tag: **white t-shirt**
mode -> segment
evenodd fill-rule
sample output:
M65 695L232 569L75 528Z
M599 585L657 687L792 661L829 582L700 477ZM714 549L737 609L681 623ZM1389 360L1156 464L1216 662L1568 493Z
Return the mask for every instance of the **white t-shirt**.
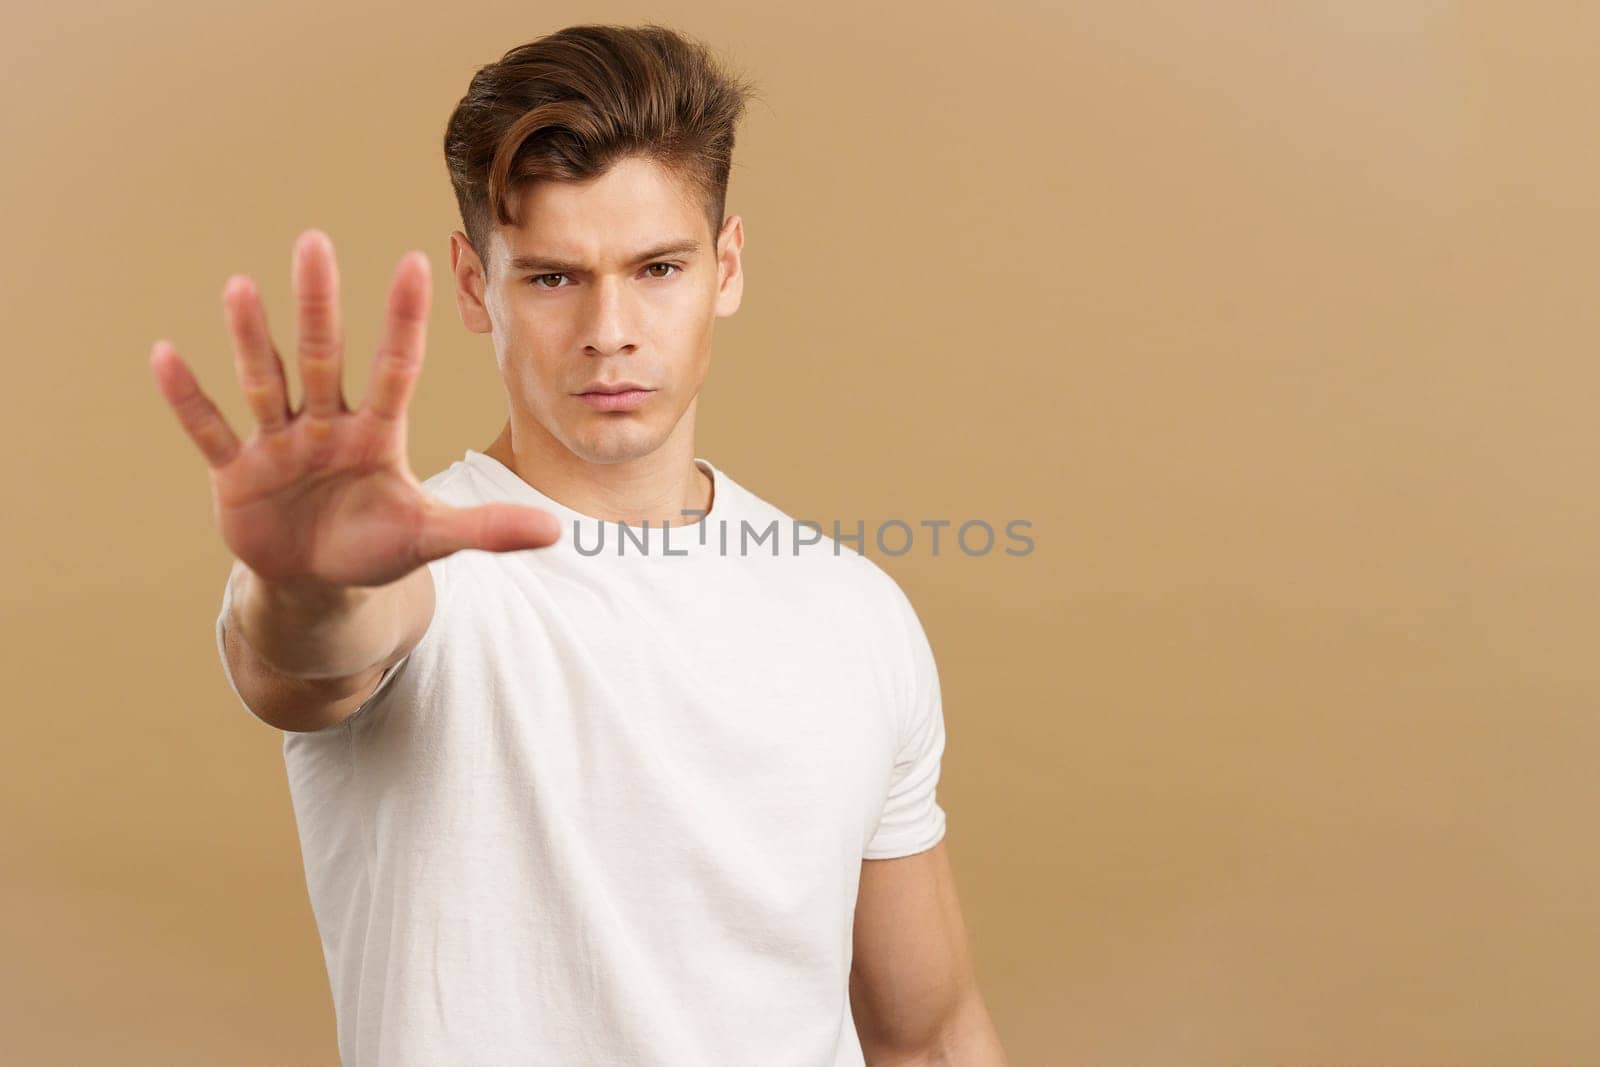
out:
M502 501L541 506L561 518L562 540L549 548L500 554L468 550L431 563L438 603L426 635L355 714L328 730L283 734L283 751L312 905L335 1002L340 1057L350 1067L484 1064L829 1067L864 1064L848 1001L853 918L862 860L916 854L942 840L946 816L934 797L945 737L935 660L917 616L896 581L852 547L815 534L699 458L714 484L711 510L695 525L620 529L553 502L495 459L473 450L423 483L429 494L457 506ZM216 626L219 656L228 609L227 587Z

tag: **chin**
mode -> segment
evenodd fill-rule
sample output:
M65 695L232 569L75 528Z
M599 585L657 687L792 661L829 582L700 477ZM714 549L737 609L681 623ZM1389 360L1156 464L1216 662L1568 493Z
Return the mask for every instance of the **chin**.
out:
M661 446L667 435L656 431L654 427L634 421L629 417L604 416L595 419L588 425L573 428L566 438L567 447L576 455L590 463L614 463L628 461L651 453Z

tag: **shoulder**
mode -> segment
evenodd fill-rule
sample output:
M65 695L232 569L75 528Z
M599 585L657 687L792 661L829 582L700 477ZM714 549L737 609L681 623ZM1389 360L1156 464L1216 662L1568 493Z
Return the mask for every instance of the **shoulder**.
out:
M718 472L731 498L728 514L730 550L741 524L748 522L758 533L774 523L778 531L777 557L799 567L806 581L815 583L831 597L842 597L860 610L861 620L878 632L900 632L909 625L921 629L910 600L898 580L860 549L871 534L852 520L800 518L744 486L718 468ZM759 550L764 555L772 551L764 543Z
M430 496L453 505L471 505L485 502L486 496L483 488L477 481L471 468L464 462L457 460L423 480L420 485Z

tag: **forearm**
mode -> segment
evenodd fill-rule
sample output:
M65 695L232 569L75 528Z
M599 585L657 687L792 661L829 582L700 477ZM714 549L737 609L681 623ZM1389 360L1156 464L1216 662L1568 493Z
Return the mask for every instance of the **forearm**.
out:
M301 679L334 679L357 675L388 659L402 644L421 635L415 633L424 595L431 599L431 581L424 566L389 585L376 587L332 586L308 583L294 586L265 581L242 563L236 563L228 581L232 583L230 625L257 656L275 671L287 677Z

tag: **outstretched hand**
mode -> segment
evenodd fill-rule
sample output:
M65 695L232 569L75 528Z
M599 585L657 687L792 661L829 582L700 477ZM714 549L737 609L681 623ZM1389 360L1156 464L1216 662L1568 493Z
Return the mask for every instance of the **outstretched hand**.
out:
M372 586L389 584L429 561L469 548L500 552L547 546L559 539L559 523L549 512L507 503L454 508L426 494L406 460L407 408L422 365L431 289L428 259L416 250L400 258L388 293L386 322L364 402L352 411L342 393L342 333L337 266L329 237L309 229L296 242L292 278L298 306L298 357L304 396L300 411L290 410L283 364L269 333L258 288L247 275L230 276L222 291L225 319L233 339L237 377L258 425L250 440L241 442L170 342L156 341L149 359L159 390L209 465L216 523L233 554L264 579L289 585Z

